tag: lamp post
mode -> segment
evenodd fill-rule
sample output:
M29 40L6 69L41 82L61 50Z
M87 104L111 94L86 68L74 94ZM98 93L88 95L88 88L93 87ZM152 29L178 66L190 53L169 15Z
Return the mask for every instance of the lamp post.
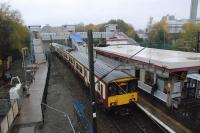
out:
M22 64L24 73L24 77L25 87L27 92L27 96L31 95L29 93L29 89L27 85L27 80L26 67L26 61L25 57L26 57L28 53L28 49L29 48L25 47L23 48L22 49L22 54L23 60Z

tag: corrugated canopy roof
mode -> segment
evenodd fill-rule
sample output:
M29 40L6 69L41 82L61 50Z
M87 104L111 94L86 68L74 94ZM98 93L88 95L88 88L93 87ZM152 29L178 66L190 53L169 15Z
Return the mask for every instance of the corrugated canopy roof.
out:
M166 50L150 48L146 48L133 57L131 59L146 63L151 64L168 69L175 69L193 67L200 67L200 53L186 52L178 51ZM128 58L129 58L135 54L139 51L144 48L144 47L132 45L119 45L121 46L116 46L100 47L96 47L95 50L111 54L122 56Z

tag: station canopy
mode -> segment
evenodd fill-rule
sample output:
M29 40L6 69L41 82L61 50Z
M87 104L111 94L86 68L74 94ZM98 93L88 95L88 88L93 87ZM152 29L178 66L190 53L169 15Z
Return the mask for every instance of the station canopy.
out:
M194 80L200 81L200 74L193 73L195 74L189 74L188 73L187 78L195 79Z
M121 45L117 46L99 47L94 48L97 52L101 52L106 54L120 57L124 57L130 60L137 61L141 62L145 64L151 64L160 67L176 71L177 69L181 70L179 69L200 69L200 53L188 52L179 51L167 50L151 48L145 48L140 46L132 45ZM142 50L141 52L138 51ZM138 54L135 53L139 52ZM136 54L135 56L132 55Z

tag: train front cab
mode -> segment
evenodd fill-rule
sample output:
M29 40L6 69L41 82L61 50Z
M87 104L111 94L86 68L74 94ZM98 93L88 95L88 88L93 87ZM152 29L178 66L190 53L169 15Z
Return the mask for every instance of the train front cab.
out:
M138 101L137 83L137 79L135 78L129 77L127 78L123 78L115 80L113 80L109 83L108 88L108 108L113 108L131 104Z

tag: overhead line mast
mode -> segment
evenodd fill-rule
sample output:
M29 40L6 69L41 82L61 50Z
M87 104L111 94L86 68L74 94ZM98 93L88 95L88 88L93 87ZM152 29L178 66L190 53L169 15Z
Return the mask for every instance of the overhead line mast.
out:
M96 110L96 103L95 90L94 75L94 63L93 48L93 35L92 30L89 30L88 33L88 56L89 62L90 76L89 74L90 79L89 77L90 83L90 92L92 103L92 113L93 123L92 121L93 129L93 133L97 133L97 125Z

